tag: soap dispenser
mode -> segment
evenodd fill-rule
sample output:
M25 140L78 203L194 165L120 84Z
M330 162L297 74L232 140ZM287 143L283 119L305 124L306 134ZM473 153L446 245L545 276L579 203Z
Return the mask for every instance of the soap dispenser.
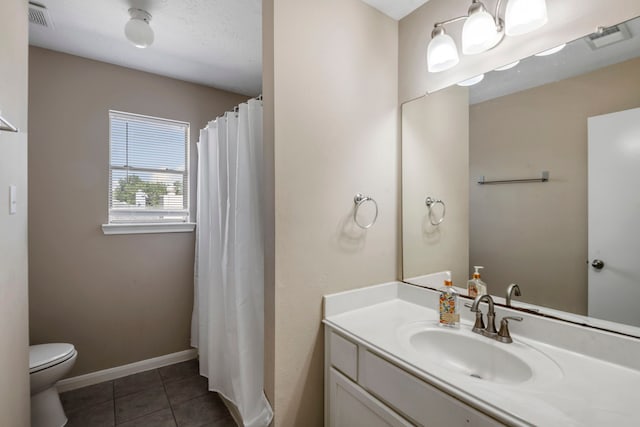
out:
M439 305L439 322L440 326L455 328L459 328L460 317L458 310L458 293L453 286L453 282L450 280L444 280L444 287L440 288Z
M482 295L487 294L487 286L481 279L479 270L485 267L482 266L474 266L475 271L472 277L468 282L467 287L468 293L468 297L475 298Z

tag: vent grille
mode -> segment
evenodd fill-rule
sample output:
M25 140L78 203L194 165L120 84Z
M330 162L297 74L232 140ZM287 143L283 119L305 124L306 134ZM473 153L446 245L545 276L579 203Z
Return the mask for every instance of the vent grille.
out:
M50 16L48 10L44 6L34 3L29 3L29 9L28 7L29 17L29 22L33 24L42 26L46 28L53 28L53 24Z
M612 44L626 40L631 39L631 34L628 28L625 24L620 24L609 27L601 28L596 32L587 36L586 39L587 42L593 50L599 49Z

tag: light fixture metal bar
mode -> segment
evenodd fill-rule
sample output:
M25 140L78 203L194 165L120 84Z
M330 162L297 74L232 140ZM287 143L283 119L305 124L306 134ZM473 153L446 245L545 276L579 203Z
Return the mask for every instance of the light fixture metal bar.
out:
M463 20L468 18L468 16L466 15L462 15L464 16L461 16L449 19L444 21L438 22L437 21L434 25L434 29L436 27L440 27L451 23Z
M0 131L18 132L19 130L7 120L3 117L0 114Z

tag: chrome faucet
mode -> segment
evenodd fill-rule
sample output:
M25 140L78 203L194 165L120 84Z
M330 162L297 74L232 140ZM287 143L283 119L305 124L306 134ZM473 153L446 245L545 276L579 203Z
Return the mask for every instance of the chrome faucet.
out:
M510 284L507 290L506 301L506 306L508 307L512 307L511 302L514 295L517 296L521 296L521 292L520 287L516 284L511 283L513 284Z
M479 333L490 338L495 338L498 333L495 324L495 313L494 302L492 298L488 293L475 298L470 310L476 314L476 324L472 330L474 332ZM480 326L478 324L478 319L481 325L482 323L482 313L479 307L479 304L484 301L488 303L487 321L487 325L483 328L484 325Z

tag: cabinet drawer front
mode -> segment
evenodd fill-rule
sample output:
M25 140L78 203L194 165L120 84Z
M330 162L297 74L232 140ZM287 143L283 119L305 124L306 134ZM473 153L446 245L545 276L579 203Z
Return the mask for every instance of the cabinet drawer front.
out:
M362 351L360 363L359 383L367 390L408 418L422 426L433 427L450 426L491 427L504 425L470 407L379 357L367 351Z
M357 345L351 342L332 331L331 330L329 343L330 347L330 361L331 365L353 380L357 382L358 368L358 349Z

